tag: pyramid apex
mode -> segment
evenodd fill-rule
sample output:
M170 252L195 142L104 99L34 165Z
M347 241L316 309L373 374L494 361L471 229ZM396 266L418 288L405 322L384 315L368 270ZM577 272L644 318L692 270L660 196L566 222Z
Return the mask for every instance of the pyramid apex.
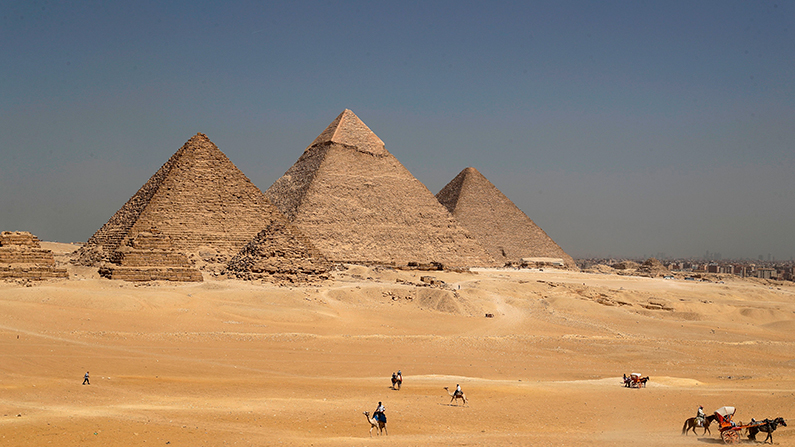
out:
M204 141L209 142L210 140L207 136L206 134L199 132L197 134L191 137L188 141L189 142L195 142Z
M335 143L353 148L358 151L378 155L383 155L387 153L383 142L354 112L349 109L345 109L337 117L313 142L310 147L322 144Z

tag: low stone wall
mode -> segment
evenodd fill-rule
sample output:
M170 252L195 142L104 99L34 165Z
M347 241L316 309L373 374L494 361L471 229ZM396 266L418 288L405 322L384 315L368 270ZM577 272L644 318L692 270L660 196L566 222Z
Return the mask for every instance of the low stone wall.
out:
M0 279L31 279L35 280L57 278L68 278L68 274L66 269L48 267L44 267L32 265L13 265L15 266L0 265Z
M0 264L35 264L49 266L55 266L55 261L52 252L48 250L33 248L13 247L4 246L0 248Z
M140 267L144 266L159 267L190 267L187 257L183 254L171 251L155 250L131 250L127 251L116 251L111 257L111 262L121 266L132 267Z
M197 270L192 268L170 267L171 268L145 267L139 267L104 266L99 269L100 276L114 280L121 280L137 282L161 280L187 282L199 282L203 281L202 273Z

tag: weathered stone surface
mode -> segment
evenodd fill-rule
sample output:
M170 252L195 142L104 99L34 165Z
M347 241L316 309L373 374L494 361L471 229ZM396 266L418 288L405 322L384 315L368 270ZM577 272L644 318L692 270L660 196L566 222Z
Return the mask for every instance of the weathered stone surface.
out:
M649 258L641 265L637 269L638 274L646 275L652 277L665 276L671 274L670 270L658 260L655 258Z
M567 269L577 269L574 260L522 211L475 168L469 167L462 171L435 196L470 233L474 235L495 259L503 263L521 263L521 258L562 258Z
M163 280L170 281L199 282L203 280L201 272L195 269L191 268L167 267L169 268L155 267L125 267L108 264L99 268L99 274L103 277L114 280L137 281L148 281Z
M383 142L350 110L345 110L317 138L290 169L264 193L313 244L326 258L336 262L353 262L405 266L410 262L421 264L437 262L447 267L486 266L494 265L494 260L433 196L384 146Z
M203 277L200 272L192 267L187 257L182 253L174 251L169 237L158 232L141 232L130 238L125 238L124 243L110 255L107 263L100 267L100 275L110 279L119 279L131 281L166 280L173 281L202 281Z
M19 231L4 231L0 233L0 247L6 246L21 246L35 248L40 248L40 242L37 237L29 232Z
M146 264L151 267L189 267L188 259L196 262L195 266L210 271L218 271L265 227L275 221L286 222L286 218L269 202L258 188L203 134L197 134L173 155L106 224L101 227L78 252L75 262L87 265L116 264L120 267L142 267ZM117 267L106 266L116 272L110 277L119 278L131 277L131 273ZM141 276L163 276L167 273L147 274ZM177 269L165 269L174 272L184 272Z
M263 279L279 281L301 282L327 279L331 265L325 257L312 246L311 242L287 222L273 222L264 229L229 262L226 273L243 279Z
M68 278L67 269L56 268L52 251L40 248L40 243L37 237L28 232L11 231L2 231L0 235L0 279L9 279L13 278L38 280L52 278Z

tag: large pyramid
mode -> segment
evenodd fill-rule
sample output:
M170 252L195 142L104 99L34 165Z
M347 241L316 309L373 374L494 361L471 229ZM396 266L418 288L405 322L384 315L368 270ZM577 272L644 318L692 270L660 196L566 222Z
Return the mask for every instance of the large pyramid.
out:
M437 198L453 215L457 220L473 234L495 259L501 262L520 262L524 258L561 258L567 268L576 268L574 260L522 211L475 168L469 167L462 171L437 194Z
M184 268L186 260L178 255L183 255L195 266L218 271L262 230L276 221L287 229L274 236L278 238L295 229L250 180L203 134L199 133L186 142L110 219L88 241L79 251L77 261L89 265L110 264L117 272L126 266L137 269L136 274L144 272L147 266ZM129 275L119 275L123 280ZM164 279L154 275L153 279Z
M404 267L410 263L427 264L436 262L448 267L460 267L494 265L494 260L436 199L430 191L407 170L384 146L383 142L351 111L346 109L312 143L293 166L265 192L266 197L288 217L322 254L332 261L360 263L391 264Z

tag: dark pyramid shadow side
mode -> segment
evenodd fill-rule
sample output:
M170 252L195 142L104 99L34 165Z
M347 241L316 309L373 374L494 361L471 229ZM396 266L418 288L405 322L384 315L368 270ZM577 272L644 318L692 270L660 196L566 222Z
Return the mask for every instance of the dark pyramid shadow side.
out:
M505 263L521 263L523 258L557 258L562 260L567 269L577 269L574 260L531 219L475 168L470 167L463 170L440 191L436 196L440 203L446 207L460 223L472 233L496 260Z

